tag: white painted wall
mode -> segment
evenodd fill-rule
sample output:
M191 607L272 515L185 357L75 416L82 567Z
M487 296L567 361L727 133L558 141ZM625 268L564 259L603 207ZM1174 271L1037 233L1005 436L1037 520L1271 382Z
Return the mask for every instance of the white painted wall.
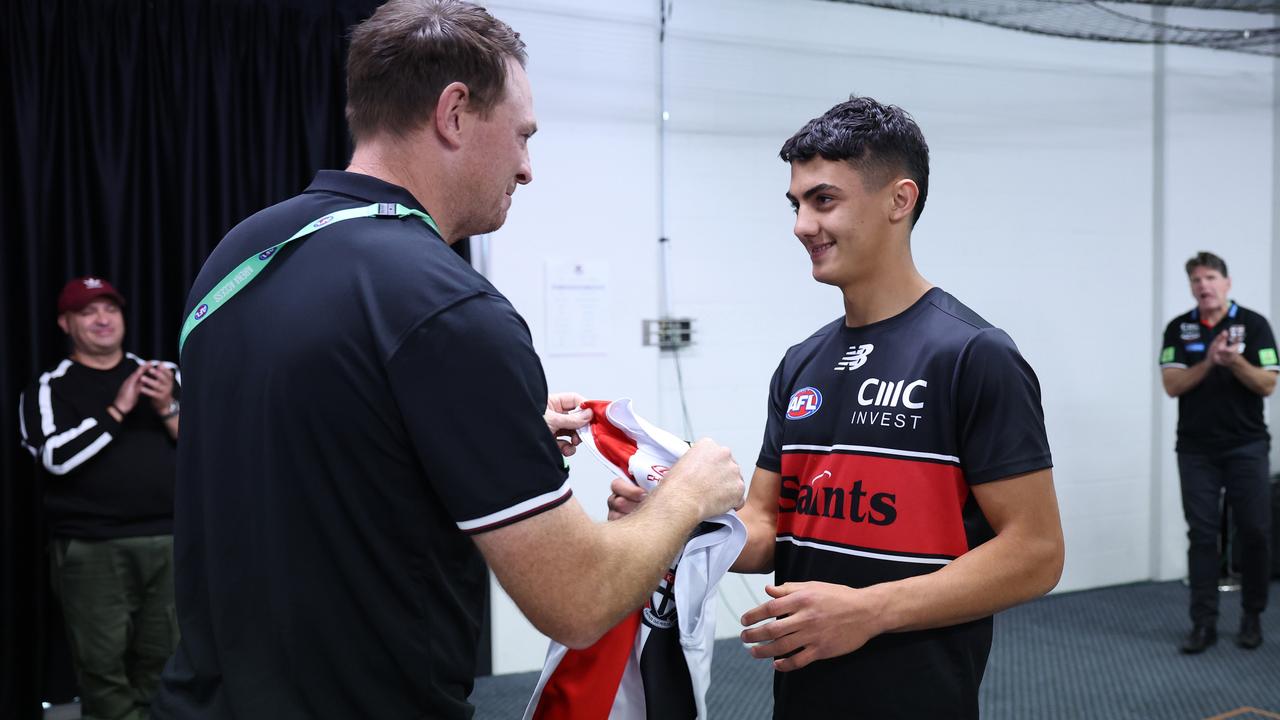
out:
M784 197L789 169L775 156L782 142L804 122L855 91L901 105L918 119L932 148L931 196L913 241L917 262L929 278L1011 333L1040 376L1068 548L1062 590L1181 575L1185 568L1183 532L1172 453L1173 401L1152 402L1159 328L1149 327L1154 313L1170 317L1190 307L1180 264L1202 246L1228 259L1239 301L1266 313L1272 300L1272 61L1193 49L1168 50L1164 245L1153 240L1153 48L1046 38L959 21L813 0L676 0L667 46L668 124L665 195L672 313L696 318L697 344L680 355L692 430L730 445L748 476L759 448L768 380L784 350L842 311L836 290L812 282ZM581 0L528 0L489 4L525 37L540 129L532 144L535 183L517 192L508 224L490 240L490 276L526 317L541 351L547 334L543 271L547 259L605 261L612 269L611 305L616 321L608 354L586 357L543 356L550 386L605 398L631 395L642 413L678 432L684 431L673 358L640 345L640 321L659 313L657 3L629 0L603 5ZM494 672L540 668L546 644L494 584ZM722 637L738 633L736 616L756 603L765 577L734 578L724 582L719 629ZM602 517L609 476L585 458L572 464L575 494L592 515ZM1157 248L1166 257L1163 279L1151 271ZM1168 445L1153 461L1152 443Z
M507 225L489 239L489 278L504 292L528 322L552 391L575 390L593 398L634 397L639 408L655 407L658 387L656 372L657 350L640 345L640 318L655 315L657 293L656 212L656 70L655 9L637 1L599 9L586 2L496 3L489 10L518 30L530 48L528 67L540 129L530 145L534 182L516 191ZM561 356L547 354L546 262L552 260L603 262L610 268L610 309L614 318L607 355ZM493 670L495 674L541 668L548 641L528 623L494 581L492 610ZM603 520L610 476L584 452L572 462L571 482L578 502L594 517Z
M1201 249L1223 256L1232 280L1232 299L1277 321L1270 313L1273 292L1272 259L1274 230L1271 209L1276 182L1272 174L1276 150L1274 132L1273 60L1186 48L1169 48L1166 84L1168 99L1166 144L1165 284L1160 302L1167 320L1194 307L1183 264ZM1158 517L1159 564L1154 573L1160 579L1185 575L1186 529L1181 510L1174 446L1178 401L1164 397L1157 409L1162 423L1160 465L1155 471L1162 490ZM1155 336L1153 349L1161 340Z
M1100 45L1020 35L975 24L822 3L799 3L780 13L775 3L737 3L733 28L716 29L716 9L705 3L682 5L673 37L672 128L679 139L671 176L675 311L696 316L705 336L685 366L700 431L720 433L750 461L759 445L767 380L784 350L842 311L837 293L810 280L807 259L789 230L792 217L786 209L787 166L775 157L782 141L807 120L854 91L906 107L917 117L932 147L931 197L914 236L915 255L925 275L1010 332L1040 374L1071 555L1062 586L1071 589L1146 576L1147 560L1131 551L1148 537L1148 524L1131 518L1145 507L1149 481L1149 384L1153 378L1145 331L1119 337L1108 354L1090 352L1083 347L1095 337L1094 323L1127 306L1149 307L1152 286L1142 276L1119 282L1099 269L1096 257L1105 256L1118 267L1141 265L1150 252L1150 49ZM718 265L739 291L691 280ZM734 364L726 363L724 338L733 338ZM872 28L854 44L847 28ZM719 175L710 192L692 191ZM1099 495L1117 499L1100 510ZM744 200L730 204L720 201L735 194Z

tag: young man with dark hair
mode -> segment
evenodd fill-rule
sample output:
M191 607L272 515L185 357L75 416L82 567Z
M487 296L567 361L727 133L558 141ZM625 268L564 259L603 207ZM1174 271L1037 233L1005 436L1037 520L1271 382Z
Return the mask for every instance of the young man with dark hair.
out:
M561 457L573 444L555 439L590 420L575 394L550 395L526 325L502 294L448 248L449 243L502 226L515 188L532 180L527 144L536 129L522 43L514 31L472 4L448 0L391 0L352 33L348 82L355 151L346 172L322 171L305 193L253 215L231 231L210 256L191 290L181 353L189 362L176 510L178 616L184 634L154 707L156 718L468 718L489 567L516 604L541 632L570 647L586 647L646 599L697 523L741 503L743 482L727 450L704 439L676 463L650 501L655 506L624 523L594 524L572 497Z
M89 276L68 281L57 301L59 327L69 338L71 354L39 377L19 398L21 443L38 459L45 473L44 504L51 532L49 577L63 613L71 655L79 684L83 717L144 720L162 668L177 642L174 612L172 538L175 446L179 426L176 365L143 359L122 349L125 332L122 295L104 278Z
M977 718L979 688L990 647L993 613L1044 594L1060 577L1064 550L1037 379L1009 337L920 275L913 262L909 239L928 190L928 148L916 123L901 109L856 96L810 122L783 145L780 157L791 164L789 199L796 211L795 234L811 258L813 279L841 288L845 313L787 352L771 381L765 437L741 516L750 537L733 570L777 573L769 601L743 615L743 637L755 657L772 659L776 718ZM639 498L616 480L610 507L616 512L630 510Z
M1200 252L1185 264L1196 308L1174 319L1166 326L1160 358L1162 382L1168 396L1178 398L1179 415L1176 447L1184 512L1188 525L1188 569L1190 580L1192 629L1180 648L1185 654L1199 654L1217 641L1220 501L1223 490L1237 528L1242 552L1242 615L1236 644L1251 650L1263 644L1260 616L1267 604L1270 563L1269 435L1263 416L1263 399L1273 393L1280 370L1272 328L1263 316L1228 299L1231 283L1224 260L1212 253Z

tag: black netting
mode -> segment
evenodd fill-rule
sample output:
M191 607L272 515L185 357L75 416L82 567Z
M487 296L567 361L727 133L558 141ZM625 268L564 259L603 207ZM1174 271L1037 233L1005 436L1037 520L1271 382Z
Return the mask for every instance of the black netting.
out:
M1103 41L1139 43L1163 43L1204 47L1275 56L1280 54L1280 28L1275 20L1266 26L1267 17L1280 18L1280 0L1192 0L1093 2L1085 0L832 0L834 1L952 17L1013 29L1064 37ZM1214 17L1216 27L1196 27L1185 24L1152 22L1150 6L1184 9L1225 11L1229 22L1234 14L1239 20L1235 27L1220 27L1223 13Z

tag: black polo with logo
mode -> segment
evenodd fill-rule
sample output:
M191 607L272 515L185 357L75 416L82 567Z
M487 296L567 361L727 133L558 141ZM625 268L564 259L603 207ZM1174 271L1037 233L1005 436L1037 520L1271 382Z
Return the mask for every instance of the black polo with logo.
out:
M1177 452L1211 453L1259 440L1270 440L1263 414L1263 398L1249 389L1226 367L1212 366L1198 385L1178 397L1179 414L1176 447ZM1275 340L1268 322L1263 316L1232 301L1225 316L1215 326L1206 325L1197 308L1173 319L1165 329L1159 361L1161 368L1187 368L1205 360L1214 338L1224 331L1241 344L1239 350L1250 364L1272 371L1280 371Z
M545 378L525 323L506 300L418 218L367 218L335 222L282 249L267 268L192 332L183 351L185 381L175 512L176 594L182 642L164 672L153 718L467 718L473 713L466 700L473 683L487 572L470 536L557 506L570 496L562 460L542 417L547 401ZM238 264L335 211L378 203L397 203L426 212L408 191L368 176L324 170L303 194L256 214L232 230L212 253L190 291L187 312Z
M899 316L851 329L839 318L787 352L772 380L765 437L757 466L782 475L775 555L776 582L820 581L858 588L933 572L994 536L969 487L1052 466L1043 419L1038 381L1010 338L941 289L933 288ZM955 626L878 636L853 653L813 663L801 670L775 674L775 717L976 718L978 689L991 645L991 617Z

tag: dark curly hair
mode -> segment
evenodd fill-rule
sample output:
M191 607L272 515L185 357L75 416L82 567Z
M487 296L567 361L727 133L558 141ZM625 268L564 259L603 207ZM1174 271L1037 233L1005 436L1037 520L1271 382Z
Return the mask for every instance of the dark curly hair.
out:
M818 155L828 161L848 161L862 176L868 187L880 188L893 179L904 176L914 181L920 190L912 218L913 228L922 213L928 193L929 158L928 147L920 128L907 112L896 106L882 104L872 98L855 95L810 121L783 144L779 156L786 162L807 161Z

